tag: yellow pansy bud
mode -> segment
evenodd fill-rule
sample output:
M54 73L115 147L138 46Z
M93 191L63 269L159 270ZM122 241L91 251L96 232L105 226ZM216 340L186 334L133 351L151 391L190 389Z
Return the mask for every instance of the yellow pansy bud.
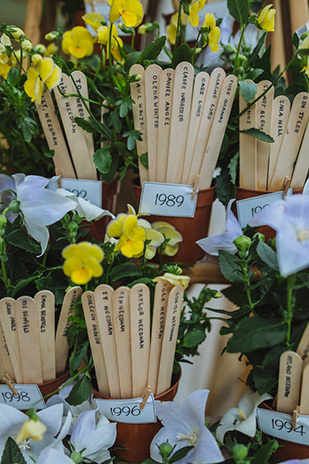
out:
M21 46L24 51L30 51L32 48L32 42L28 39L21 41Z
M50 32L45 35L45 39L49 41L51 41L55 40L58 36L58 32L57 31L54 31Z
M268 32L270 32L274 31L275 21L275 16L276 10L271 8L272 4L265 6L260 13L257 19L257 22L260 28Z
M41 54L42 55L44 55L46 53L46 49L47 50L45 45L41 44L38 44L33 47L33 49L34 51Z
M12 32L12 35L15 40L19 41L21 36L25 36L25 34L23 30L19 28L14 26L14 32Z
M43 439L43 436L46 431L46 426L39 420L29 419L27 420L26 420L22 426L21 430L15 438L16 443L19 445L30 438L35 441L39 441Z
M31 59L32 63L36 65L41 61L42 61L43 58L42 57L40 54L37 53L33 55Z

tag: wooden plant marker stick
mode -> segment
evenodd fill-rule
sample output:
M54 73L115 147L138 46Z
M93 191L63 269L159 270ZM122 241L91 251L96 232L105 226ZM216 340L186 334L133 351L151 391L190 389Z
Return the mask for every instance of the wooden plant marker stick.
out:
M194 78L194 68L189 62L182 62L177 65L175 72L172 108L172 118L171 122L169 143L166 182L179 184L181 182L184 163L184 159L191 111L192 93Z
M1 323L0 325L0 353L1 359L5 373L8 373L11 377L15 377L14 374L14 370L12 365L10 356L5 336Z
M39 336L38 319L34 299L29 297L21 297L16 300L15 307L17 332L19 341L20 355L23 379L23 383L43 383L42 363L40 347Z
M80 70L76 70L72 72L72 77L74 80L82 97L86 99L89 99L88 87L86 75ZM93 179L96 180L97 178L97 172L93 161L94 147L93 134L86 131L84 131L84 138L85 136L88 151L88 155L90 162L93 166L93 175L94 175ZM76 104L78 112L78 116L88 121L90 120L89 114L83 103L81 98L76 98ZM85 101L85 104L88 109L90 109L90 105L89 102ZM75 91L75 95L77 92L75 87L73 87Z
M132 375L132 391L133 397L141 396L147 386L150 345L150 299L149 288L144 284L135 284L130 291L130 321L131 343Z
M278 157L273 176L270 185L270 190L281 190L283 179L287 176L292 177L293 167L297 157L298 152L306 125L308 120L309 112L309 93L305 92L300 92L295 98L291 110L288 122L281 147Z
M256 189L257 183L257 164L256 149L257 139L245 133L239 133L239 151L240 155L239 160L239 183L240 187L252 189ZM244 114L240 118L239 122L240 130L248 130L256 127L256 105L251 106L253 107L248 108ZM244 100L240 91L239 94L239 111L240 113L245 110L248 104ZM253 80L247 80L247 82L253 83Z
M172 102L174 85L175 69L167 68L161 72L159 80L159 133L157 149L157 159L156 182L165 182L168 157L169 140L172 114Z
M168 299L168 304L167 308L161 354L158 378L157 387L157 395L164 392L170 388L173 368L176 345L183 297L184 291L183 287L179 286L174 286L170 292Z
M302 143L300 151L297 158L292 177L291 183L291 187L295 189L303 188L306 180L309 168L309 155L308 157L309 149L309 130L307 125L305 134Z
M133 105L133 109L134 127L142 133L142 140L137 140L136 142L137 152L139 160L139 172L141 185L142 187L143 182L149 180L149 173L147 168L141 163L140 158L144 153L147 153L147 135L146 112L145 87L145 71L142 65L138 64L134 64L130 69L129 74L132 75L137 74L141 76L140 81L134 82L130 84L131 96L135 103Z
M159 78L162 71L161 67L155 64L151 64L145 71L145 89L146 111L147 139L148 165L148 174L150 182L156 181L157 155L158 127L159 129Z
M19 339L17 330L16 315L16 301L12 298L4 298L0 300L0 313L1 323L10 359L11 364L13 368L13 372L12 373L17 383L23 383L22 358L23 350L24 349L20 350ZM6 365L7 357L2 356Z
M66 143L57 117L55 113L55 107L49 90L46 90L42 96L41 104L36 104L38 115L50 150L54 150L54 155L53 160L55 167L61 174L64 178L76 178L76 176Z
M272 113L270 133L275 142L270 144L269 162L268 175L268 182L267 189L272 179L275 167L282 143L289 117L291 104L289 99L285 96L280 95L276 97L273 102L273 106Z
M121 398L132 398L132 382L131 359L130 328L130 289L127 287L120 287L114 292L113 301L113 321L115 333L117 360Z
M274 97L274 87L271 87L261 99L256 102L256 127L267 134L270 134L273 99ZM257 171L257 190L266 190L267 186L267 182L269 161L269 154L271 143L265 142L258 139L256 145ZM261 95L266 90L272 85L270 81L265 80L258 83L257 97Z
M237 87L237 78L233 75L229 75L224 82L216 110L214 121L205 152L200 173L199 189L208 189L211 185L213 174L217 162L226 128L232 107Z
M94 297L98 322L99 331L101 340L105 363L110 395L113 398L120 398L120 389L115 339L115 333L113 321L113 298L114 292L113 288L108 285L99 285L94 292Z
M89 162L88 150L83 130L78 126L74 120L74 118L78 116L77 101L76 97L66 97L60 94L58 88L55 88L54 92L67 139L77 175L78 179L88 179L92 180L97 178L95 173L94 175L94 164ZM61 80L59 87L64 95L76 94L76 90L72 83L71 78L65 74L62 74Z
M200 127L201 119L209 82L210 77L208 73L204 72L199 72L195 78L194 85L194 89L192 99L191 115L190 120L184 160L182 179L181 183L185 184L188 180L188 176L195 154L194 150L197 137Z
M102 341L99 330L99 326L94 297L94 292L90 291L87 291L83 293L81 298L87 329L90 346L94 364L97 382L99 391L106 396L110 396L110 392L108 384L105 361L103 352Z
M42 364L43 382L47 382L56 378L56 365L55 342L55 298L53 292L46 290L44 290L37 293L34 297L38 319L39 335L40 348L41 354Z
M205 102L201 118L200 125L194 148L194 155L189 173L188 174L186 184L192 185L196 175L200 172L203 158L214 119L215 112L224 80L226 75L225 71L220 68L215 68L211 74L206 95Z
M296 351L301 357L304 362L307 359L309 359L309 323L308 323L300 341Z
M307 363L304 367L302 377L302 383L300 401L300 414L309 415L309 364Z
M277 405L277 411L292 414L299 403L302 367L302 359L297 353L290 351L286 351L281 355L280 360Z
M147 383L151 388L155 395L156 393L156 388L157 384L160 360L164 329L165 321L165 317L168 301L168 297L171 286L165 281L159 281L156 285L155 292L151 334L150 355L149 362L148 379Z
M68 353L69 349L67 341L66 332L69 327L72 323L67 319L72 315L73 315L75 304L81 295L82 291L81 287L76 286L69 289L65 295L61 309L57 327L55 344L56 346L56 371L57 377L63 374L65 371L67 360Z

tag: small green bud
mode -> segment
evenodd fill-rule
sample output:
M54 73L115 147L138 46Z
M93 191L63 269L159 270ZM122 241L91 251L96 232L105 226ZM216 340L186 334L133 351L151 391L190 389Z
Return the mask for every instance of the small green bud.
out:
M236 53L236 50L234 46L230 44L227 44L222 46L223 49L226 54L231 54Z
M240 463L247 457L248 451L247 447L242 444L237 444L233 447L232 451L232 455L236 462L240 462Z
M173 448L171 444L167 442L163 442L159 447L159 451L162 457L166 459L167 458L169 457L173 450Z
M8 207L11 212L15 213L19 213L20 211L20 202L17 200L13 200L9 203Z
M0 230L2 229L6 226L7 222L7 220L5 216L1 215L0 216Z
M32 48L32 42L28 39L24 39L26 40L21 41L21 47L23 50L24 51L29 52Z
M74 463L78 464L84 461L82 460L84 459L80 452L79 452L75 450L74 450L71 455L71 458Z
M59 33L57 31L54 31L50 32L45 35L45 39L49 41L52 41L58 38L59 37Z
M135 29L133 27L129 27L121 23L121 24L118 25L119 29L123 32L127 34L129 34L133 36L135 35Z
M212 297L217 299L219 298L222 298L222 294L220 292L216 292L216 294Z
M71 233L76 231L78 228L78 224L75 222L73 221L68 224L68 229Z
M249 250L251 243L251 239L248 237L244 235L237 237L233 242L236 247L238 251L245 252Z
M262 234L258 232L254 234L253 239L255 239L259 242L265 242L265 236Z

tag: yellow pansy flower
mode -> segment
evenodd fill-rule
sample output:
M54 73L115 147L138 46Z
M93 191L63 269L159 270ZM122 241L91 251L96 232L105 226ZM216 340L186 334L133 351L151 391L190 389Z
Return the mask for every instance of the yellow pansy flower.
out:
M115 248L115 251L120 251L125 256L129 258L139 256L143 251L146 238L146 234L144 228L138 225L138 219L136 215L130 214L122 214L124 213L118 215L115 219L110 222L107 228L107 233L109 237L114 238L119 238L118 242Z
M63 34L62 44L62 48L63 52L76 58L80 59L89 56L93 53L93 49L94 39L89 31L85 27L81 26L77 26L68 31Z
M220 29L216 24L216 20L214 15L209 13L208 12L205 16L204 22L203 23L202 28L206 28L207 32L203 34L203 35L205 42L203 46L208 45L212 52L217 52L219 49L219 41L221 33Z
M146 241L150 241L150 243L146 244L145 251L144 255L146 259L151 260L155 255L158 247L163 243L165 239L163 234L157 230L153 229L150 223L144 219L138 219L138 225L144 228L146 236ZM141 253L138 257L142 256L143 252L141 252Z
M305 56L300 56L300 57L304 66L302 70L303 73L304 71L309 78L309 55L308 51L309 47L309 35L307 35L303 41L301 43L298 48L300 50L307 50L307 54L303 55Z
M270 32L274 31L275 23L275 16L276 10L271 8L272 4L265 6L260 13L257 19L257 22L261 29L265 31Z
M36 100L40 104L44 88L44 85L39 76L39 73L37 69L31 66L28 70L27 75L27 79L24 84L24 89L26 93L31 99L32 102Z
M100 26L97 31L98 43L102 44L107 46L107 54L109 57L109 50L110 44L109 39L110 29L112 26L112 35L111 48L111 52L114 58L118 61L122 61L122 56L120 50L123 46L123 42L121 38L119 37L118 36L118 32L117 28L114 24L110 24L108 27L104 26Z
M173 45L175 45L177 29L178 19L178 12L176 12L176 13L172 15L170 23L166 28L167 37L169 42ZM188 15L187 15L182 12L181 13L181 23L184 27L187 23L188 21Z
M165 240L168 240L161 254L171 257L177 253L179 249L179 244L183 239L182 235L176 230L174 226L166 222L160 221L152 223L152 228L158 231L165 237Z
M108 2L111 4L110 16L109 17L111 22L113 23L117 21L121 17L124 24L128 27L136 27L140 25L142 21L143 17L143 7L139 0L113 0L112 2Z
M190 281L190 277L181 275L175 275L170 273L166 273L162 276L160 276L153 279L153 282L164 281L169 283L174 286L182 286L185 290L188 286Z
M189 13L188 20L191 25L195 27L197 27L199 24L199 17L198 13L204 8L206 1L207 0L196 0L192 2L189 8Z
M58 51L59 47L54 43L52 43L47 46L45 56L50 56L54 54Z
M204 23L203 21L202 27L207 29L208 33L209 32L216 26L216 22L214 14L207 13L205 16Z
M91 26L94 31L97 32L98 28L101 26L106 24L105 18L100 14L96 12L89 12L91 13L86 13L86 14L82 16L82 18L87 25Z
M50 90L52 89L60 83L61 75L61 70L54 62L51 57L46 57L37 63L37 69L33 67L29 67L27 74L27 79L24 85L24 89L26 93L31 99L31 101L41 102L42 94L44 90L44 84Z
M29 439L31 439L35 441L39 441L43 439L43 436L47 429L46 427L40 420L28 419L23 424L20 431L16 437L15 438L17 445L19 445L25 442Z
M37 54L32 55L31 60L32 64L36 65L41 61L42 61L43 58L42 57L39 53L35 53Z
M104 256L103 250L97 245L85 241L77 244L73 244L69 245L62 251L62 255L65 259L63 270L64 274L68 276L73 283L80 285L88 283L92 277L98 277L102 275L103 269L100 263L103 260Z

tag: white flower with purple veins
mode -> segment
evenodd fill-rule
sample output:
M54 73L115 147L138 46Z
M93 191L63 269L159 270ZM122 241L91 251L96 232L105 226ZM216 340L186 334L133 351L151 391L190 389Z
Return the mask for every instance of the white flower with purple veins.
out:
M185 464L189 463L200 464L217 463L225 461L213 436L205 425L205 409L208 396L210 390L197 390L189 395L185 400L183 405L176 402L156 402L157 417L161 420L163 426L153 439L151 445L150 450L151 458L158 462L162 462L162 458L159 452L158 446L165 442L169 442L171 446L175 446L174 452L184 447L193 446L186 456L178 461L178 464Z
M304 269L309 266L309 197L306 195L292 195L273 203L256 215L249 224L252 226L267 225L276 230L276 244L278 263L280 274L285 277Z
M88 222L90 221L97 220L107 215L113 218L116 217L112 213L97 206L82 198L77 196L71 192L62 188L58 188L55 192L63 197L68 198L76 204L74 209L80 217L85 218Z
M48 448L50 449L44 450L42 451L39 456L36 462L36 464L56 464L54 463L61 464L74 464L74 462L72 459L65 455L64 450L60 450L52 448Z
M227 232L214 236L201 239L196 242L203 250L209 254L217 256L219 250L223 250L235 254L237 251L237 249L233 242L239 236L243 235L242 229L238 221L235 216L231 210L232 203L236 200L233 199L229 201L227 208L226 226Z

